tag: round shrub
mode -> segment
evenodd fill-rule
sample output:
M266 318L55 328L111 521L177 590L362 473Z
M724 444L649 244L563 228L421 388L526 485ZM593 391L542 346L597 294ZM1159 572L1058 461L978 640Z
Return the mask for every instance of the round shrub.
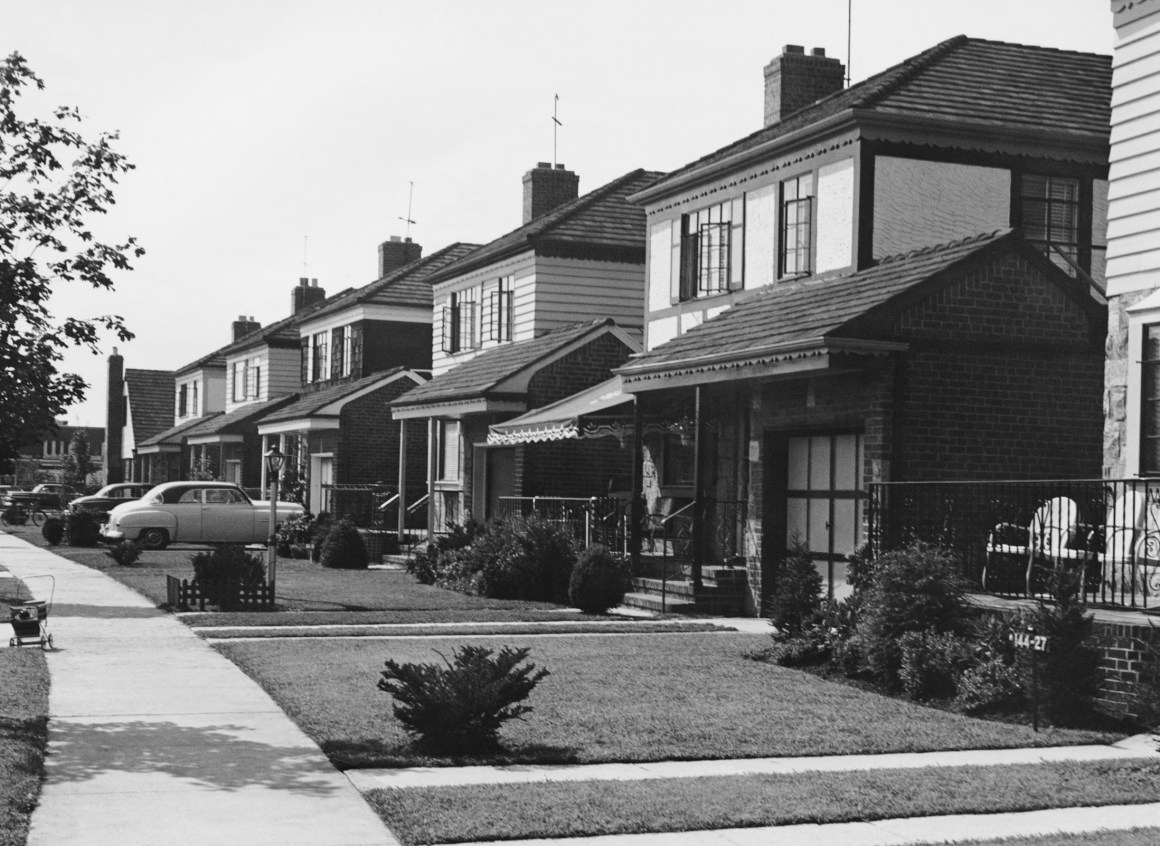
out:
M75 547L92 547L97 545L100 539L100 527L95 516L87 511L75 511L66 513L65 522L65 536L69 545Z
M980 714L999 711L1011 711L1023 706L1025 701L1023 671L1018 665L1008 664L1001 660L987 660L969 669L958 679L955 706L967 714Z
M626 573L624 564L604 545L593 545L584 550L578 558L572 572L569 587L569 599L572 605L586 613L602 614L622 603L626 590Z
M139 558L141 551L139 546L133 540L124 540L119 543L108 550L107 554L120 565L125 566L129 566L135 563Z
M366 569L369 564L369 557L365 542L354 523L348 520L341 520L331 526L323 540L320 551L320 563L325 567L339 569Z
M969 642L952 633L938 633L929 630L921 632L907 632L898 640L901 656L899 676L903 689L910 698L915 700L948 697L955 693L957 679L974 661L974 652Z
M42 536L50 546L56 546L60 544L63 538L65 531L65 525L62 520L55 518L49 518L44 524L41 529Z

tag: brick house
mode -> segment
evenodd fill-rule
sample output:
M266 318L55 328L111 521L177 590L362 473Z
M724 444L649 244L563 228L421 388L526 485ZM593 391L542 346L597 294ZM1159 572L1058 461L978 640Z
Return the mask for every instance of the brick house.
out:
M644 217L641 209L627 202L627 197L650 184L661 174L636 169L585 195L578 196L579 177L562 166L541 163L524 176L524 225L483 246L434 276L432 379L392 404L394 418L404 423L404 440L420 429L409 421L421 421L432 446L426 472L429 533L471 514L482 519L495 515L500 496L565 495L566 490L586 488L599 477L604 490L611 476L626 475L628 456L602 454L599 461L569 454L571 445L488 445L488 427L603 381L640 346L644 276Z
M298 324L298 360L301 388L296 401L262 417L258 424L262 452L275 444L288 456L290 475L303 481L309 507L315 512L332 511L329 485L395 484L399 463L399 424L391 418L388 403L430 376L432 290L429 277L473 251L477 245L455 243L422 259L419 244L394 238L379 247L379 278L374 282L331 299L314 310ZM405 502L412 502L424 494L421 473L425 465L426 441L412 439L409 452L411 485ZM267 485L264 470L261 485Z
M1100 392L1110 64L1107 57L971 39L960 35L845 90L840 62L791 45L766 68L766 127L667 175L631 198L645 207L649 225L645 351L618 371L642 421L657 433L641 438L634 481L650 509L686 505L692 518L692 591L702 589L703 565L744 561L752 610L768 599L771 571L794 536L806 543L833 590L843 591L845 559L862 542L865 488L868 481L1083 477L1098 473Z
M108 359L108 370L106 420L106 436L103 457L106 483L133 481L149 482L145 471L153 465L137 452L141 444L171 427L173 422L172 404L175 387L175 380L173 371L134 369L125 370L123 358L115 347Z

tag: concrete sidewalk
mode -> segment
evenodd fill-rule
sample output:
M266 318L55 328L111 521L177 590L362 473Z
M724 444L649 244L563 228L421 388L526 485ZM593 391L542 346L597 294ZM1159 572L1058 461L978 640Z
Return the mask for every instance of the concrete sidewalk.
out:
M48 621L57 649L47 655L51 678L47 778L31 824L29 846L100 846L107 844L180 844L184 846L387 846L397 841L349 783L255 682L184 626L133 591L94 570L73 563L5 533L0 533L0 563L19 579L48 574L55 577L55 597ZM39 598L48 599L49 579L34 579L27 585Z

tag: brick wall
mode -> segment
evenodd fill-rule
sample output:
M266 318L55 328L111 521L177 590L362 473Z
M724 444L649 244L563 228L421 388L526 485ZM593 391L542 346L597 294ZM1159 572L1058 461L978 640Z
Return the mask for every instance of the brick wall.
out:
M341 484L381 483L395 486L398 481L399 442L400 422L392 419L388 404L415 385L410 379L399 379L345 404L340 415L340 433L335 463L335 482ZM426 427L411 423L408 427L408 501L412 501L426 490Z
M610 333L606 333L546 366L532 377L528 386L527 404L529 409L538 408L569 396L585 388L590 387L610 378L612 369L625 363L631 351L619 338Z
M417 369L430 369L432 360L431 331L430 323L413 323L390 321L363 321L363 362L362 373L356 375L363 376L400 366Z
M1139 716L1137 697L1141 681L1160 693L1160 626L1108 622L1097 620L1093 629L1103 652L1102 668L1104 673L1099 700L1101 706L1115 713Z

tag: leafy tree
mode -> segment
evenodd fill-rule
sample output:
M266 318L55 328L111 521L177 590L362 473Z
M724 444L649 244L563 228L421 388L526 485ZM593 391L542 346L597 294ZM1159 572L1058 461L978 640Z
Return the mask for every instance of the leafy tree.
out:
M49 120L17 113L18 100L30 89L43 90L44 84L17 52L0 61L0 465L10 466L21 444L37 440L70 405L83 399L87 385L79 375L57 370L66 349L80 346L98 354L98 332L103 328L125 341L133 337L117 314L85 317L52 315L47 305L54 288L74 283L111 291L114 284L110 272L130 270L129 258L144 255L133 236L115 245L93 238L92 221L114 204L113 188L119 175L134 168L113 146L117 133L103 133L88 141L76 129L82 118L76 107L57 107Z
M62 482L75 490L83 490L87 484L87 478L96 469L91 452L91 447L87 433L83 430L79 429L74 432L70 441L69 450L63 461Z

